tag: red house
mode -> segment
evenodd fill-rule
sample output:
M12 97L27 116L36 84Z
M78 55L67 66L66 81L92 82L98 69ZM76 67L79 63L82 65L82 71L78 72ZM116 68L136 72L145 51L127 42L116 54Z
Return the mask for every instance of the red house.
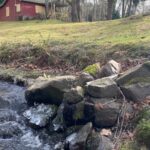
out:
M19 20L30 19L35 18L40 15L45 15L45 0L0 0L0 21L8 21Z

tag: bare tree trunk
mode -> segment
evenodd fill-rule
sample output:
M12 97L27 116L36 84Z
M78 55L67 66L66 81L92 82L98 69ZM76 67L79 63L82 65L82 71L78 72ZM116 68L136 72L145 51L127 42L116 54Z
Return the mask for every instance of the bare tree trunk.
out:
M82 21L81 20L81 11L80 0L76 0L76 6L77 12L78 22Z
M107 13L107 20L111 20L112 19L112 15L113 9L114 0L108 0Z
M80 0L73 0L70 2L68 0L69 5L70 3L71 8L71 18L72 22L80 22L81 20L81 11Z
M49 1L47 0L45 0L45 15L46 19L48 19L49 7Z
M131 11L133 0L130 0L128 10L128 16L132 15L131 14Z
M125 16L125 0L122 0L122 18L126 17Z

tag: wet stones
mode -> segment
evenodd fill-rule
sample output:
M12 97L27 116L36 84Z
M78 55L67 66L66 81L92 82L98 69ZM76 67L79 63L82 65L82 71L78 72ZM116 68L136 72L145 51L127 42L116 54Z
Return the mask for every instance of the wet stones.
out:
M86 145L86 141L88 136L92 130L92 123L87 123L86 125L79 130L79 132L75 133L74 133L68 137L66 139L66 147L65 145L66 149L68 147L69 150L82 150L80 149L84 150Z
M11 121L9 122L5 122L0 124L0 137L4 139L7 138L11 138L11 137L19 135L21 132L22 134L22 130L20 128L18 123Z
M0 123L8 121L17 121L19 118L16 112L8 109L0 109Z
M53 105L49 105L39 104L41 105L37 105L33 107L32 107L28 110L26 110L23 114L26 119L28 119L30 124L36 126L40 127L44 127L49 123L49 119L54 117L55 116L57 111L57 107Z

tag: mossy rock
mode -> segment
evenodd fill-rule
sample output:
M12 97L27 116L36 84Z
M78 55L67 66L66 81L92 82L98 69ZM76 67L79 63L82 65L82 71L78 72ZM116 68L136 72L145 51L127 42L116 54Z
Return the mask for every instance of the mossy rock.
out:
M128 85L140 83L142 84L143 83L150 83L150 77L136 77L138 78L134 78L128 81L125 85Z
M96 63L91 65L90 65L86 67L83 71L90 74L91 75L95 77L96 77L97 74L100 70L100 63Z
M150 120L147 120L143 119L138 125L136 129L136 138L137 142L144 145L149 149L150 149Z
M80 120L84 119L84 102L79 102L81 103L76 104L76 108L73 114L73 120L77 121Z

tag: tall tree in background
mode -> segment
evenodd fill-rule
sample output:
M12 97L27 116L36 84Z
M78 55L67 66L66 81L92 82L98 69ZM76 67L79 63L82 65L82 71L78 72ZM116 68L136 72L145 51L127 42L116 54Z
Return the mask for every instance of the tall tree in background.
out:
M112 18L113 8L115 0L108 0L107 13L107 20L111 20Z
M71 9L71 18L72 22L80 22L81 20L81 5L80 7L81 0L67 0L67 3L70 5Z

